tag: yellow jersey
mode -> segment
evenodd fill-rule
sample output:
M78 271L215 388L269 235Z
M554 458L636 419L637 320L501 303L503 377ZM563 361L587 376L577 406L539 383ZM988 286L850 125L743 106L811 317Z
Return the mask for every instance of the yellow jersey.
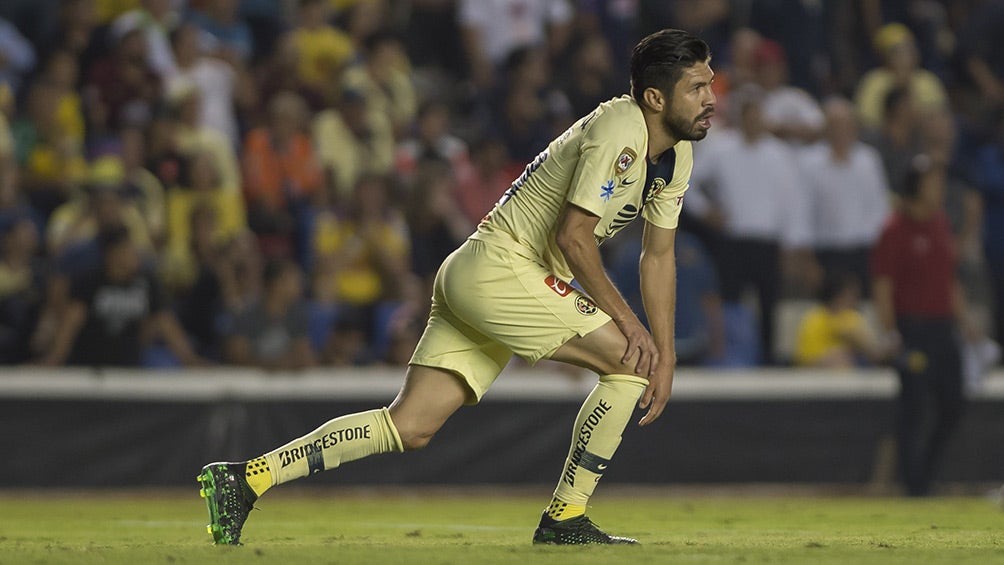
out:
M512 248L546 267L559 278L570 281L573 276L555 240L557 219L566 201L599 217L594 233L598 245L640 216L657 227L672 229L677 227L684 194L688 187L693 164L692 148L689 141L681 141L661 155L655 163L648 159L648 133L641 109L630 96L626 95L603 103L592 112L579 120L547 146L512 184L492 210L482 221L471 238Z

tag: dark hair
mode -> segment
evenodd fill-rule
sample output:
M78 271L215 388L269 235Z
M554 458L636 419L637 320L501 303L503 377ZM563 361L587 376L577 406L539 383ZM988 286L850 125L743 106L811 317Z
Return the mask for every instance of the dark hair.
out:
M931 160L929 156L925 154L917 154L911 160L903 179L900 189L900 195L904 198L912 200L916 198L920 193L921 185L923 177L933 169Z
M114 248L120 245L131 241L130 233L126 227L122 225L117 225L101 230L97 236L98 245L103 255L107 254Z
M825 304L829 303L837 297L840 293L849 288L860 284L857 276L852 273L844 271L835 271L827 273L818 292L818 299Z
M631 93L637 102L642 103L644 90L653 86L669 96L684 70L694 65L708 60L711 56L709 46L702 40L689 32L673 29L664 29L642 39L633 50L630 63Z

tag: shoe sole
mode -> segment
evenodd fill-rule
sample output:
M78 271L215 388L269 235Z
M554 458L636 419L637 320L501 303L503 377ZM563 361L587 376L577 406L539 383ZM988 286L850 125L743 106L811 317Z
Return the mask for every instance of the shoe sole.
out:
M229 544L232 542L227 539L219 520L219 512L217 504L215 479L212 472L213 467L217 464L210 464L203 467L202 472L196 477L201 486L200 491L200 496L205 499L209 515L210 522L207 526L207 531L213 538L215 544Z

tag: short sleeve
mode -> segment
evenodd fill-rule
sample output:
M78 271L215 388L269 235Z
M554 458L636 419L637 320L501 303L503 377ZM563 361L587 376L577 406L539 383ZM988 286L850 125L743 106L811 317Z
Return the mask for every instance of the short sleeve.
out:
M684 196L688 189L691 175L693 170L693 158L692 147L689 142L680 142L675 146L676 156L676 163L673 178L668 186L643 208L642 216L648 222L658 227L666 229L677 229L683 205Z
M622 154L629 152L633 157L634 161L638 161L639 150L638 145L642 145L637 139L635 124L618 121L618 113L608 111L597 114L593 119L588 116L572 127L586 128L580 144L580 153L567 198L569 202L602 218L607 203L617 181L616 177L618 162ZM644 165L641 163L635 162L628 170Z

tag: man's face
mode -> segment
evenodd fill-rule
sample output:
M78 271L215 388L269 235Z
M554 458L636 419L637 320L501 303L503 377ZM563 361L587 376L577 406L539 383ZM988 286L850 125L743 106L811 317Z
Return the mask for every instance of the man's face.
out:
M710 118L714 113L716 98L711 88L714 75L707 61L693 65L685 70L674 88L668 103L662 114L662 122L667 133L676 140L701 140L706 136L710 125Z

